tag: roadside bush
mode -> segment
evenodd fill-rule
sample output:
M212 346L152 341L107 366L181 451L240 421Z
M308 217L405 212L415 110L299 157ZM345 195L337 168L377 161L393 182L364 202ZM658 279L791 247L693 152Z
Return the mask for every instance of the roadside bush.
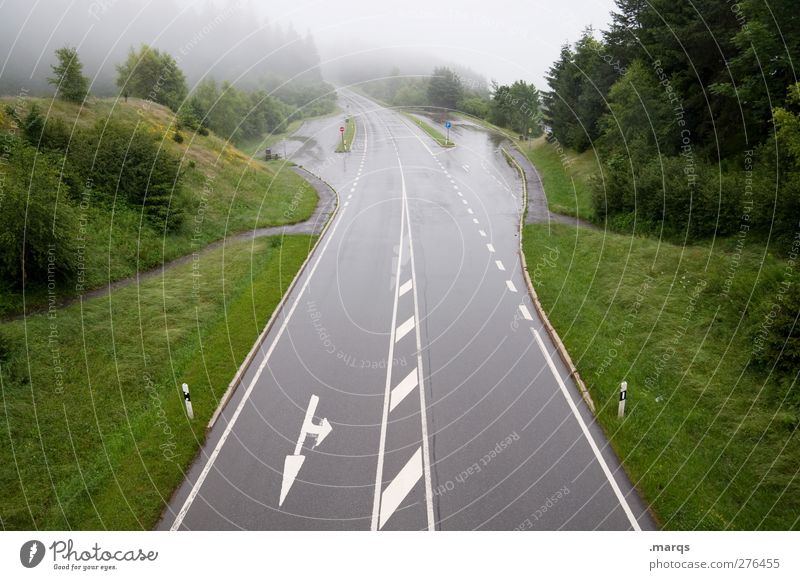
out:
M0 276L19 288L30 282L46 283L70 277L75 271L75 244L78 228L77 214L68 199L59 195L60 172L56 160L48 155L42 153L16 138L11 144L0 214Z
M782 293L780 286L770 294L772 298L763 302L755 314L753 328L751 332L754 346L754 362L768 370L773 368L781 374L794 375L800 367L800 283L788 281L791 285ZM796 400L800 402L800 396L796 395Z
M184 197L182 193L182 176L178 159L162 147L159 140L144 129L130 124L100 122L91 129L82 134L70 148L69 159L85 180L90 179L95 189L111 196L112 200L123 199L134 207L141 208L154 226L173 230L181 225L184 215Z

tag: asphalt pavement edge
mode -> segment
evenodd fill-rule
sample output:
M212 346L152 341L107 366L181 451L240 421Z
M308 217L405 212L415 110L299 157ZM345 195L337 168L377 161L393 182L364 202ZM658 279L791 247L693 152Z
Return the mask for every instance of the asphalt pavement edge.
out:
M595 405L587 388L560 337L550 321L544 309L541 304L529 274L528 267L523 248L523 233L528 201L527 178L525 170L505 148L501 147L503 154L515 167L520 175L523 188L523 209L520 215L519 227L519 238L518 252L528 291L535 308L556 348L560 356L570 373L570 377L575 381L581 393L582 398L593 414L595 414Z
M340 206L340 200L338 191L320 176L305 168L298 166L299 170L307 173L318 180L334 192L336 204L305 260L273 311L265 326L229 384L210 420L206 428L207 431L211 430L241 382L242 378L260 349L267 335L274 325L279 314L314 255L320 243L337 214ZM313 182L309 181L313 186Z

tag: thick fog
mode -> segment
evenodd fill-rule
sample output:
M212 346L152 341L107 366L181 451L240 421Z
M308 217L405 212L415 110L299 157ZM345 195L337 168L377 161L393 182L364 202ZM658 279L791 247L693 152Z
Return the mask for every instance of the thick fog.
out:
M122 61L130 48L145 44L170 52L187 75L190 87L206 75L234 81L242 85L263 84L264 79L324 75L331 80L343 82L388 74L396 66L402 74L429 74L434 65L447 64L457 69L462 76L507 81L522 78L543 86L543 75L565 41L575 40L587 23L600 27L607 23L613 0L511 1L480 2L473 0L378 2L363 0L322 1L274 0L191 1L187 0L6 0L0 3L0 92L12 93L23 88L34 93L50 92L46 82L55 49L68 44L77 47L95 94L112 94L115 90L115 65Z

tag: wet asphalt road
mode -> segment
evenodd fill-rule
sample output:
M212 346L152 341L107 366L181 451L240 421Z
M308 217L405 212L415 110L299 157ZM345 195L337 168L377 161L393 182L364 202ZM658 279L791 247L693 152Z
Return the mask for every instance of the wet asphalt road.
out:
M652 529L654 524L582 401L530 301L518 257L518 224L522 206L520 178L498 149L498 138L475 125L457 121L450 133L458 147L443 150L403 116L351 92L342 92L343 103L358 122L353 151L335 155L340 116L306 123L286 149L291 159L329 182L340 193L340 209L184 482L165 510L161 529L379 529L383 530L548 529Z

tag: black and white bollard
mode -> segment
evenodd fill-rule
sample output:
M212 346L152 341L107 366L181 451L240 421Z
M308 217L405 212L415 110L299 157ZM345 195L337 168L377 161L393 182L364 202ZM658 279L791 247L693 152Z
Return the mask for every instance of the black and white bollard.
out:
M189 419L193 419L193 409L189 392L188 384L184 383L183 382L182 386L185 402L187 414Z
M618 418L621 419L624 417L625 407L627 395L627 381L622 381L620 389L620 397L618 407Z

